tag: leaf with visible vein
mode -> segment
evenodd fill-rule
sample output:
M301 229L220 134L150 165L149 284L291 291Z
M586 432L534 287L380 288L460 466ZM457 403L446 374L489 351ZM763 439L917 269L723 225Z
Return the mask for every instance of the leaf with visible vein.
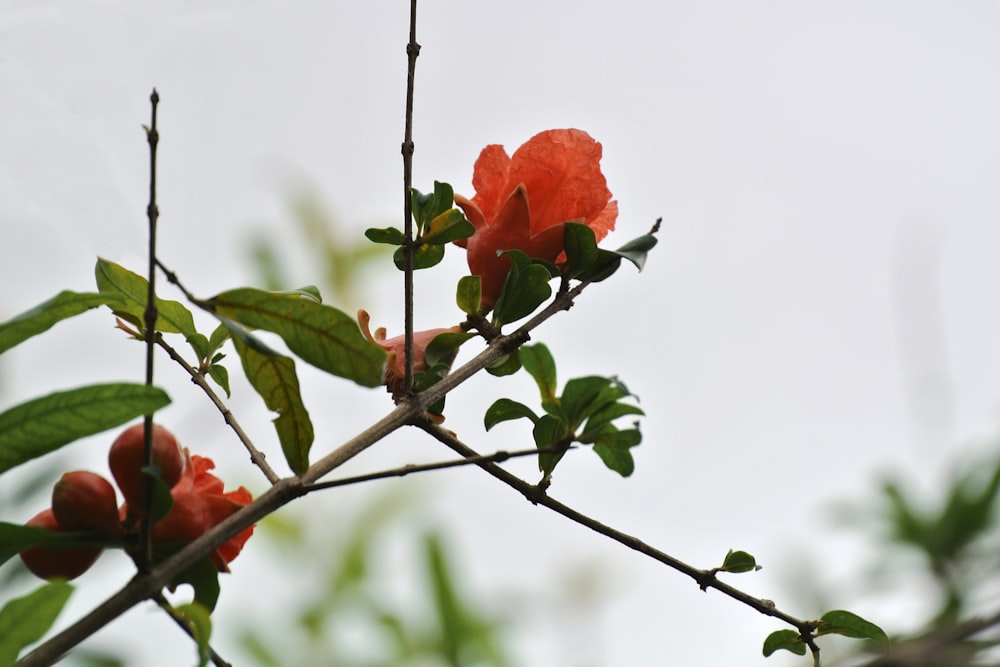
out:
M65 290L48 300L0 325L0 353L5 351L26 340L47 330L60 321L102 305L109 305L113 307L125 303L125 297L119 294L99 293L81 293Z
M162 389L144 385L124 383L88 386L50 394L18 405L0 414L0 472L41 456L75 440L107 430L142 415L152 413L170 403L170 399Z
M114 312L134 323L143 326L148 295L148 283L147 279L113 262L99 258L94 272L99 290L104 293L120 294L125 300L122 304L113 308ZM157 311L156 330L167 333L180 333L188 337L197 334L191 312L179 302L156 298Z
M234 329L233 341L247 377L251 384L264 401L268 409L279 414L273 421L286 459L293 472L300 474L306 471L309 465L309 452L314 439L313 427L307 411L302 401L294 361L287 357L262 351L258 346L249 343Z
M330 373L369 387L381 386L386 358L385 351L365 338L355 320L336 308L294 295L269 292L250 288L241 288L219 294L208 302L218 315L234 320L248 327L270 331L281 336L291 351L308 363Z

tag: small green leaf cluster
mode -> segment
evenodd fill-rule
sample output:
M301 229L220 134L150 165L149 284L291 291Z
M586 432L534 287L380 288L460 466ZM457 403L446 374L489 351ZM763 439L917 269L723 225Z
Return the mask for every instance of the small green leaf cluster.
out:
M645 263L648 251L656 245L656 226L647 234L633 240L616 250L598 248L594 231L586 225L577 223L566 223L563 227L563 244L566 260L561 266L541 259L530 257L520 250L502 250L497 255L504 255L511 259L511 267L493 308L492 323L495 328L518 320L532 313L552 295L550 281L555 278L585 282L599 282L614 274L620 266L622 259L627 259L641 271ZM459 285L457 300L461 309L470 314L478 311L479 300L468 278L463 278Z
M411 188L411 208L416 227L413 249L413 266L415 270L433 267L443 260L446 244L472 236L475 230L462 211L454 207L454 191L449 184L435 181L433 193L422 193L415 188ZM399 270L405 270L405 234L396 227L370 228L365 231L366 238L376 243L399 246L393 255L394 262Z
M543 414L539 415L522 403L506 398L497 399L486 411L484 422L487 431L502 421L526 418L532 422L535 444L540 450L538 464L543 476L539 486L547 486L555 467L573 443L590 444L607 467L623 476L630 476L635 469L630 449L642 441L637 421L631 428L619 428L613 422L621 417L644 414L640 408L622 400L632 395L616 377L589 376L571 379L566 384L561 395L556 395L557 386L555 362L546 346L539 344L524 346L511 356L533 377L540 391Z
M857 639L865 639L883 643L888 642L888 637L880 627L849 611L841 610L834 610L826 613L817 621L813 622L814 630L811 637L834 634ZM788 629L772 632L764 641L762 652L766 658L779 650L786 650L798 655L805 655L807 647L801 633ZM819 664L817 658L814 664Z
M567 277L588 282L600 282L614 274L620 266L622 259L626 259L641 271L645 264L648 253L657 243L655 235L659 228L659 219L650 232L628 242L615 251L597 247L594 231L586 225L574 223L566 223L564 227L564 247L567 259L562 271Z
M155 302L157 311L156 332L183 335L198 357L198 369L208 375L229 395L229 378L227 369L219 363L225 355L217 352L228 337L225 328L219 327L208 338L196 330L192 313L182 304L176 301L157 298ZM101 293L115 295L120 299L111 305L113 313L119 318L119 327L138 340L145 339L145 312L148 299L148 283L147 279L113 262L99 257L95 270L96 283ZM135 326L133 331L123 321Z

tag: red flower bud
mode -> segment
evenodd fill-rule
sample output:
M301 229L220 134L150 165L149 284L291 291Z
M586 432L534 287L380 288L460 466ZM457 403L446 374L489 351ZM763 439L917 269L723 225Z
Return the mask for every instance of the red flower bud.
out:
M53 549L41 547L34 547L20 552L20 557L29 570L37 576L46 579L59 578L74 579L91 567L101 553L102 548ZM28 521L24 525L41 527L55 532L64 532L68 530L60 525L51 509L46 509Z
M144 424L140 423L130 427L120 434L111 446L109 453L109 464L112 474L128 505L137 508L143 503L146 476L141 472L145 464L144 449ZM159 468L161 477L168 487L173 487L180 479L184 470L184 459L181 449L173 435L161 426L154 424L152 462Z
M363 309L358 311L358 321L363 334L368 340L383 348L388 353L384 378L384 382L396 400L403 396L405 377L405 336L401 335L390 339L386 339L386 330L383 326L375 330L374 335L370 329L370 314ZM413 332L413 372L418 373L428 370L425 356L427 347L436 336L442 333L459 333L463 330L457 326Z
M60 526L66 530L93 530L109 536L120 536L122 531L115 491L111 483L98 474L86 471L66 472L54 486L52 496L52 511Z

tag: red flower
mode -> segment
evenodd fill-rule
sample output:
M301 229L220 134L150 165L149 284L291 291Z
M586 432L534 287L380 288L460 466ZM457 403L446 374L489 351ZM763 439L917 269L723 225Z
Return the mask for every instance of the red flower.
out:
M401 398L404 389L405 375L405 336L401 335L390 339L386 339L386 329L382 327L375 329L374 336L370 330L370 314L363 309L358 311L358 319L362 332L367 339L386 350L387 358L384 381L394 398ZM442 333L458 333L462 331L459 326L440 328L416 332L413 335L413 372L417 373L428 370L425 358L426 348L435 337Z
M153 541L159 543L190 542L207 532L240 509L252 502L252 495L243 486L232 492L224 492L224 482L209 472L215 465L211 459L197 455L191 456L185 447L184 453L186 464L182 477L171 490L173 505L168 515L153 526ZM250 526L220 546L212 555L213 560L220 571L228 571L228 563L236 557L253 532L255 526Z
M599 164L603 147L585 132L577 129L547 130L535 135L509 157L501 145L491 145L484 148L475 164L473 182L477 194L470 200L457 194L454 200L477 230L473 236L455 243L466 248L470 272L482 278L482 304L492 307L511 266L507 256L497 257L497 251L517 249L532 257L554 262L566 261L563 252L563 223L570 222L586 224L594 231L598 242L614 227L618 212L617 202L612 200Z

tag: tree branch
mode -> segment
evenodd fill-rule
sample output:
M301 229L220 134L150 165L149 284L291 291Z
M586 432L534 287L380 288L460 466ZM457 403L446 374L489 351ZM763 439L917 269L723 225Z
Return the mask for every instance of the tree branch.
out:
M187 363L179 353L163 339L162 335L158 331L156 339L157 344L166 351L170 358L180 365L190 376L193 383L200 387L221 413L226 423L230 426L249 453L252 462L260 469L271 484L276 483L280 478L266 461L266 455L257 448L242 428L231 411L209 384L205 377L205 375Z
M772 601L754 597L717 579L714 570L698 569L651 546L637 538L610 527L561 503L545 493L542 489L519 478L493 463L476 460L476 464L491 475L519 492L534 504L543 506L569 519L644 555L664 564L692 578L702 590L713 588L765 615L779 619L796 628L804 640L814 651L819 651L813 641L812 633L816 627L815 622L799 619L777 609ZM456 438L451 432L424 419L418 426L454 451L465 457L479 459L481 455Z
M404 138L401 149L403 161L404 201L404 299L404 388L406 395L411 395L413 391L413 308L414 286L413 281L415 244L412 215L412 160L414 149L412 133L415 71L420 48L416 40L416 18L417 0L410 0L409 39L406 49L407 57L407 75L404 130Z
M158 93L154 87L150 97L151 111L151 124L146 129L150 162L149 199L147 207L148 229L148 275L147 298L144 318L146 349L145 382L147 386L153 386L157 311L155 284L157 225L159 213L156 197L156 189L157 183L156 160L159 137L157 123ZM152 533L150 520L154 489L152 484L145 484L140 516L139 546L137 556L137 563L140 570L146 569L152 561ZM144 415L144 464L148 467L153 466L153 413Z

